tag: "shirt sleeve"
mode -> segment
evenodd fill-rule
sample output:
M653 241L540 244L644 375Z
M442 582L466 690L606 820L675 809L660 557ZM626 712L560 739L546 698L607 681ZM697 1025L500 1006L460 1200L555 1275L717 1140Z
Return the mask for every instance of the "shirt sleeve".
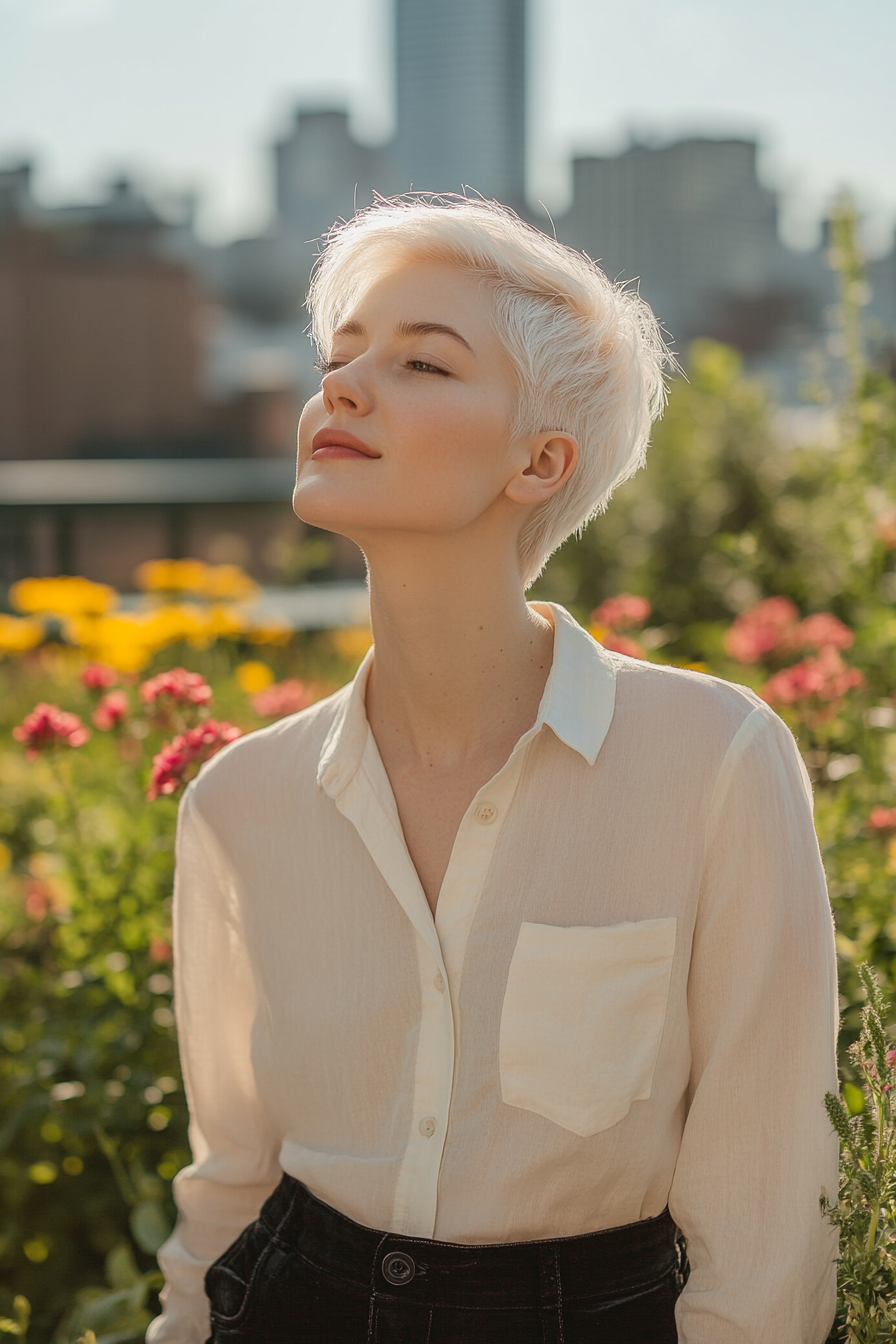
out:
M670 1212L687 1239L691 1275L678 1302L676 1317L681 1344L823 1344L835 1315L837 1234L819 1210L821 1188L836 1196L839 1152L824 1106L825 1092L837 1089L836 1046L838 1003L832 919L812 817L811 785L791 734L773 712L759 707L748 716L731 745L718 778L708 826L705 866L688 986L691 1051L689 1107L669 1202Z
M256 1216L282 1175L278 1159L280 1144L270 1130L255 1087L249 1043L256 1012L255 986L240 919L235 881L208 825L202 820L191 785L182 802L179 819L173 917L175 1003L180 1053L191 1120L189 1132L193 1161L175 1177L174 1192L179 1214L176 1229L157 1255L167 1284L161 1293L163 1312L149 1327L146 1338L153 1344L204 1344L210 1335L209 1306L203 1286L206 1269Z

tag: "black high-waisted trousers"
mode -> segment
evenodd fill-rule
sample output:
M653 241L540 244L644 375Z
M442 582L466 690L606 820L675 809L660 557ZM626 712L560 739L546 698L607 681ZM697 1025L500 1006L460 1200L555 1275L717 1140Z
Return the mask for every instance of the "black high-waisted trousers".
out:
M258 1217L208 1270L205 1287L211 1304L212 1344L677 1344L674 1310L682 1280L675 1226L667 1210L655 1218L583 1236L512 1244L462 1245L384 1233L359 1225L313 1197L302 1183L286 1175Z

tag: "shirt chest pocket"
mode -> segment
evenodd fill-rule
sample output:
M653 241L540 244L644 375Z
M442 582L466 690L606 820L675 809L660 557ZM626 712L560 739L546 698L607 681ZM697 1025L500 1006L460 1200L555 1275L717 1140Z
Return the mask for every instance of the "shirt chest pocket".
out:
M534 1112L585 1138L613 1126L627 1114L633 1102L649 1098L665 1017L676 935L675 917L605 926L567 928L523 922L510 967L501 1016L499 1055L502 1096L504 1103Z

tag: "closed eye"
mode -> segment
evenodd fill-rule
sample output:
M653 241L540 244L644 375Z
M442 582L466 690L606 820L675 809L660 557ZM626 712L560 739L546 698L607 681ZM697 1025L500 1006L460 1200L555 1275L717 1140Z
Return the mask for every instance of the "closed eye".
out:
M412 359L408 361L408 367L418 371L439 374L446 377L450 376L448 371L425 361Z
M448 371L425 360L412 359L407 361L407 367L415 371L438 374L447 377L451 376ZM320 374L325 375L344 366L349 361L328 359L321 357L315 360L314 367Z

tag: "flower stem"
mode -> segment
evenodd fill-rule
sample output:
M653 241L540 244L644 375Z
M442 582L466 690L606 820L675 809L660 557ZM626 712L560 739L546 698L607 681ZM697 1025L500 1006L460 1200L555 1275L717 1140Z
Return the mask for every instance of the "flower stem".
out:
M878 1201L873 1207L866 1247L868 1254L874 1249L879 1221L880 1206Z

